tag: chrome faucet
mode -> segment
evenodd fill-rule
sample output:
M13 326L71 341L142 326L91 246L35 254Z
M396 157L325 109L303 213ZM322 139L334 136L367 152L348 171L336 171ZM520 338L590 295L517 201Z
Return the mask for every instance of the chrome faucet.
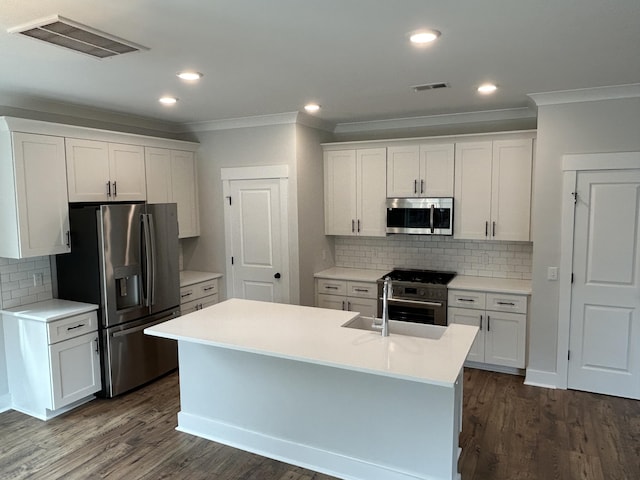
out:
M373 326L374 327L381 330L381 335L385 337L389 336L389 322L388 305L388 301L392 296L392 286L391 279L388 275L384 280L383 286L382 299L382 313L381 324L374 323Z

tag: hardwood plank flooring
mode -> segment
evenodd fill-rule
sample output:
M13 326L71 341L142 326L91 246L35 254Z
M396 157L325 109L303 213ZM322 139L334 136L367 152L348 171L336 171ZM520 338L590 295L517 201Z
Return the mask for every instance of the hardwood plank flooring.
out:
M332 477L255 455L176 431L176 416L179 409L178 373L174 373L141 389L114 399L98 399L46 423L14 411L0 413L0 479L82 480L93 479L160 480L164 479L215 480L332 480ZM459 439L463 450L459 463L462 480L640 480L640 402L582 392L554 390L525 386L521 377L467 369L465 379L463 431Z

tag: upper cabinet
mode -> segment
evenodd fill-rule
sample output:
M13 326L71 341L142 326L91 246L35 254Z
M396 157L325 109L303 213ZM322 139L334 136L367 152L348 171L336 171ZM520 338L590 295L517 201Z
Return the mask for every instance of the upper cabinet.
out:
M329 151L325 152L324 163L325 197L325 234L332 235L386 236L386 148L372 148Z
M482 239L516 241L530 241L530 213L533 152L533 140L529 138L515 139L456 143L455 160L455 176L454 237L461 239Z
M21 258L65 253L70 251L68 242L69 220L67 196L64 141L62 137L3 131L0 134L0 257L13 258Z
M193 152L186 151L147 147L145 151L147 203L177 203L178 210L179 238L193 237L200 235L196 167L196 160Z
M66 146L66 163L68 186L68 202L145 201L146 197L144 146L123 144L73 138L67 138L65 142Z
M387 147L387 197L391 198L406 197L452 197L454 190L454 143L443 143L441 144L427 144L395 145Z

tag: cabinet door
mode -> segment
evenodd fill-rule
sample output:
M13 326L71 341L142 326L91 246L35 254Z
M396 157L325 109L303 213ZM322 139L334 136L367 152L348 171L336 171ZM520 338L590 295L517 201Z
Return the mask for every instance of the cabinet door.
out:
M490 232L489 223L491 214L492 146L491 140L483 142L466 142L456 144L455 155L454 238L465 239L487 239Z
M109 165L109 150L107 142L103 142L70 138L65 138L68 193L69 202L103 202L109 200L107 193L107 184L110 180Z
M66 253L70 251L68 244L69 221L64 139L59 137L18 133L14 133L12 137L14 151L16 192L18 216L18 247L15 252L21 258Z
M491 311L487 311L486 341L485 344L485 362L492 364L520 368L525 368L526 330L526 315Z
M365 149L356 151L357 163L356 183L357 197L356 234L362 236L386 236L386 197L385 193L386 177L386 149L381 147L376 149Z
M362 298L348 297L347 300L347 310L355 312L359 312L363 317L368 317L375 318L377 314L377 300L373 299L366 299Z
M387 183L386 185L388 198L405 197L414 197L419 196L420 180L420 163L419 146L415 145L409 145L405 146L392 146L388 147L387 167Z
M199 221L198 194L196 172L196 160L193 152L181 151L171 151L171 160L172 196L172 201L177 203L178 212L179 238L193 237L200 235Z
M427 145L420 145L420 195L424 197L454 197L454 143L449 144Z
M450 307L448 310L448 324L454 324L452 323L475 326L480 328L472 347L467 357L467 361L481 362L485 362L485 342L486 316L484 311Z
M168 203L172 202L171 151L167 149L147 147L145 147L145 165L146 179L147 203L153 204L160 203Z
M101 381L98 348L98 335L96 331L85 335L51 345L49 347L53 402L51 409L55 410L95 393L101 389Z
M324 198L325 206L325 235L355 235L356 207L356 150L345 150L343 151L333 151L325 152L324 165L325 194Z
M317 295L318 301L318 307L321 308L340 310L346 310L346 297L330 295L319 294Z
M531 181L532 172L532 139L493 141L492 189L491 226L492 238L497 240L526 241L530 240Z
M108 145L109 151L110 179L112 183L110 200L115 201L139 201L146 200L145 166L144 157L144 149L142 146L122 144L110 144Z

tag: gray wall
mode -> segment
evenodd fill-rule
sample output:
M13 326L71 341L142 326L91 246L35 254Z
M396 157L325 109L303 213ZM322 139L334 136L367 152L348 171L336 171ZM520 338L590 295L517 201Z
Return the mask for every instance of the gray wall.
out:
M555 372L557 352L559 283L546 280L546 267L560 265L560 242L562 181L561 164L563 154L640 151L640 98L632 98L548 106L540 106L538 113L537 153L534 170L533 215L532 221L533 235L532 283L533 293L531 306L528 368L545 372Z

